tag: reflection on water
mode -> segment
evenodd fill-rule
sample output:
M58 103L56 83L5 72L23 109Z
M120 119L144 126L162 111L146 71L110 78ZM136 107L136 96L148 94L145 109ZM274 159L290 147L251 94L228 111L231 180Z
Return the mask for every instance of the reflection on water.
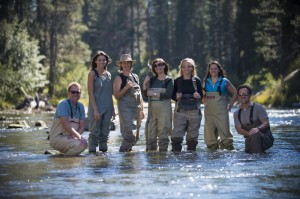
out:
M145 152L145 140L143 135L132 153L119 153L120 135L119 131L112 131L110 136L108 153L99 153L92 155L85 151L81 156L73 157L65 157L61 155L43 155L44 151L50 149L46 131L48 130L34 127L35 121L43 119L49 127L53 114L11 115L6 115L7 120L0 123L0 198L223 198L300 198L300 149L299 145L300 139L300 124L299 109L287 110L268 110L275 139L275 145L264 154L257 154L253 155L244 153L244 142L243 137L237 134L234 128L233 120L231 120L231 126L234 136L236 150L230 152L226 151L206 152L203 138L203 126L201 126L199 140L199 148L195 153L184 152L176 154L171 153ZM23 130L5 128L9 122L24 118L32 128ZM84 137L88 137L88 132L84 132Z

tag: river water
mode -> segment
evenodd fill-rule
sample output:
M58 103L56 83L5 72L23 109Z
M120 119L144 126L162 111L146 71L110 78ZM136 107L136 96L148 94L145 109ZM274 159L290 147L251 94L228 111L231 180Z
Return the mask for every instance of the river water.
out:
M142 128L142 135L132 153L119 153L118 149L121 142L119 127L111 133L109 141L109 151L105 153L89 154L86 150L82 155L75 157L65 157L61 155L44 155L45 151L51 149L47 137L47 129L35 127L35 121L43 120L49 127L54 113L2 113L0 116L5 116L6 120L0 122L0 198L119 198L223 198L300 198L300 109L267 109L275 139L274 146L265 153L252 155L244 153L244 139L235 130L231 112L230 117L231 126L234 136L235 151L224 151L210 152L206 151L203 139L203 119L201 124L198 149L195 153L183 152L179 154L152 152L145 152L145 140ZM22 119L29 123L30 129L6 129L9 123ZM88 132L84 132L84 137L88 138Z

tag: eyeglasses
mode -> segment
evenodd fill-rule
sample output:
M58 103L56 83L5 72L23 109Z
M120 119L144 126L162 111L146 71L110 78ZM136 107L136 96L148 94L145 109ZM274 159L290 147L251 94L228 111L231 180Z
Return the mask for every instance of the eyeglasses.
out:
M71 94L81 94L81 92L79 91L71 91L70 90Z
M155 69L156 67L160 67L164 66L164 63L157 63L159 64L154 64Z
M249 96L249 94L241 93L243 94L239 94L237 95L241 97L244 96L246 97Z

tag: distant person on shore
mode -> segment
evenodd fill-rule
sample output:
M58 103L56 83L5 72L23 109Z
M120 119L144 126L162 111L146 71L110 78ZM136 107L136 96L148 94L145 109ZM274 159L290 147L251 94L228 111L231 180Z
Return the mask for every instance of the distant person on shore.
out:
M207 73L204 79L203 84L204 95L203 100L204 105L205 103L204 114L204 141L207 146L208 150L212 150L212 151L220 149L232 150L234 149L233 142L233 135L230 130L229 121L229 112L237 98L237 92L235 87L231 83L225 76L223 69L220 63L216 61L211 61L208 65ZM228 98L228 93L232 94L232 96L229 102Z
M154 151L159 150L160 152L164 152L168 151L169 137L171 133L172 127L172 115L171 98L173 90L173 82L172 78L168 75L168 71L169 65L161 58L156 58L152 63L152 70L154 74L151 78L147 75L143 83L143 90L144 94L148 99L148 113L147 124L145 127L146 151Z
M119 58L121 59L115 63L120 67L120 73L115 78L113 86L114 94L117 101L119 118L120 122L120 128L121 134L123 139L119 151L122 152L127 152L131 151L133 146L135 145L139 138L141 123L141 121L144 117L143 107L143 103L140 86L139 85L139 79L136 74L132 73L133 64L137 61L132 59L130 54L124 54Z
M172 99L176 101L174 113L173 130L171 135L172 147L172 152L180 152L182 149L182 143L184 139L184 136L186 136L187 151L195 151L198 143L198 139L199 131L202 115L200 108L202 96L202 87L201 80L196 75L196 66L194 60L190 58L185 58L180 62L179 71L180 76L174 80L174 88L173 92Z
M261 133L266 131L270 131L269 118L267 113L264 107L258 103L254 103L250 101L252 90L248 85L243 85L238 87L237 92L238 92L239 100L241 104L239 109L234 112L234 121L237 132L245 137L245 153L260 153L264 152L262 145L262 140Z
M78 155L85 150L88 146L87 141L81 136L84 131L85 127L85 111L83 103L78 102L80 98L81 94L81 88L80 84L76 82L73 82L69 84L67 91L68 91L68 98L58 103L49 134L50 138L50 144L53 149L57 150L66 155Z
M112 84L111 75L107 69L108 64L110 64L111 60L107 54L102 51L98 51L94 56L91 64L92 68L88 75L88 81L87 85L89 98L88 114L89 122L89 131L90 131L88 140L89 144L89 152L91 153L96 152L96 147L98 147L99 151L106 152L108 149L107 143L109 135L110 129L110 122L112 117L115 117L115 112L112 99L113 91Z

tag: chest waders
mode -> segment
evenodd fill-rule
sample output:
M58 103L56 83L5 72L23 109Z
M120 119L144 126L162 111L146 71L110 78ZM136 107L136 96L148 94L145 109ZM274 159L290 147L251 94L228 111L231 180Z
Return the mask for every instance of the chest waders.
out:
M133 86L134 87L130 89L119 99L117 104L120 122L120 128L121 134L123 138L119 151L122 152L130 151L134 145L135 145L139 138L141 122L141 93L140 88L137 82L133 81L132 80Z
M182 149L182 143L186 134L186 139L187 151L195 151L198 143L199 128L201 123L202 115L200 109L200 100L193 97L193 94L184 94L176 103L174 111L174 116L173 129L171 137L172 145L172 152L180 152ZM192 77L191 79L194 91L197 92L197 86L195 77ZM182 78L178 80L178 88L182 88Z
M110 129L110 123L112 115L113 108L112 95L112 86L111 77L110 73L105 76L100 76L96 70L94 69L96 76L93 83L94 87L93 95L94 95L95 102L97 106L98 111L100 115L100 121L95 120L94 111L91 103L89 103L88 109L89 127L89 131L90 131L88 140L89 144L89 152L96 152L96 147L99 146L99 151L106 152L108 148L107 145Z
M78 155L86 149L87 147L83 146L80 141L64 129L64 128L59 118L54 118L52 124L50 131L50 146L54 149L59 151L65 154L66 155ZM79 126L80 120L77 118L73 118L73 113L70 101L68 101L71 109L71 116L67 119L70 121L72 128L73 128L77 131L79 130ZM77 108L76 106L76 110L77 112Z
M248 153L260 153L264 152L263 148L262 147L261 134L259 133L257 133L250 136L244 136L245 138L245 152ZM238 114L238 118L242 126L242 128L248 131L249 131L253 128L255 128L261 125L261 122L258 120L253 121L253 111L255 103L254 103L250 111L250 124L242 124L241 121L241 115L243 111L240 108Z
M160 151L166 151L168 150L169 138L170 133L171 135L172 125L172 113L171 100L169 99L165 100L161 100L155 97L149 97L148 115L146 128L145 132L146 142L146 150L149 151L156 151L157 149ZM151 89L151 88L148 90L155 90L155 92L163 93L167 92L165 88L155 88Z
M227 108L227 100L226 96L218 94L220 92L206 92L206 102L204 110L205 123L204 124L204 138L208 149L212 150L223 149L232 150L234 149L233 144L233 136L230 131L229 122L229 116Z

